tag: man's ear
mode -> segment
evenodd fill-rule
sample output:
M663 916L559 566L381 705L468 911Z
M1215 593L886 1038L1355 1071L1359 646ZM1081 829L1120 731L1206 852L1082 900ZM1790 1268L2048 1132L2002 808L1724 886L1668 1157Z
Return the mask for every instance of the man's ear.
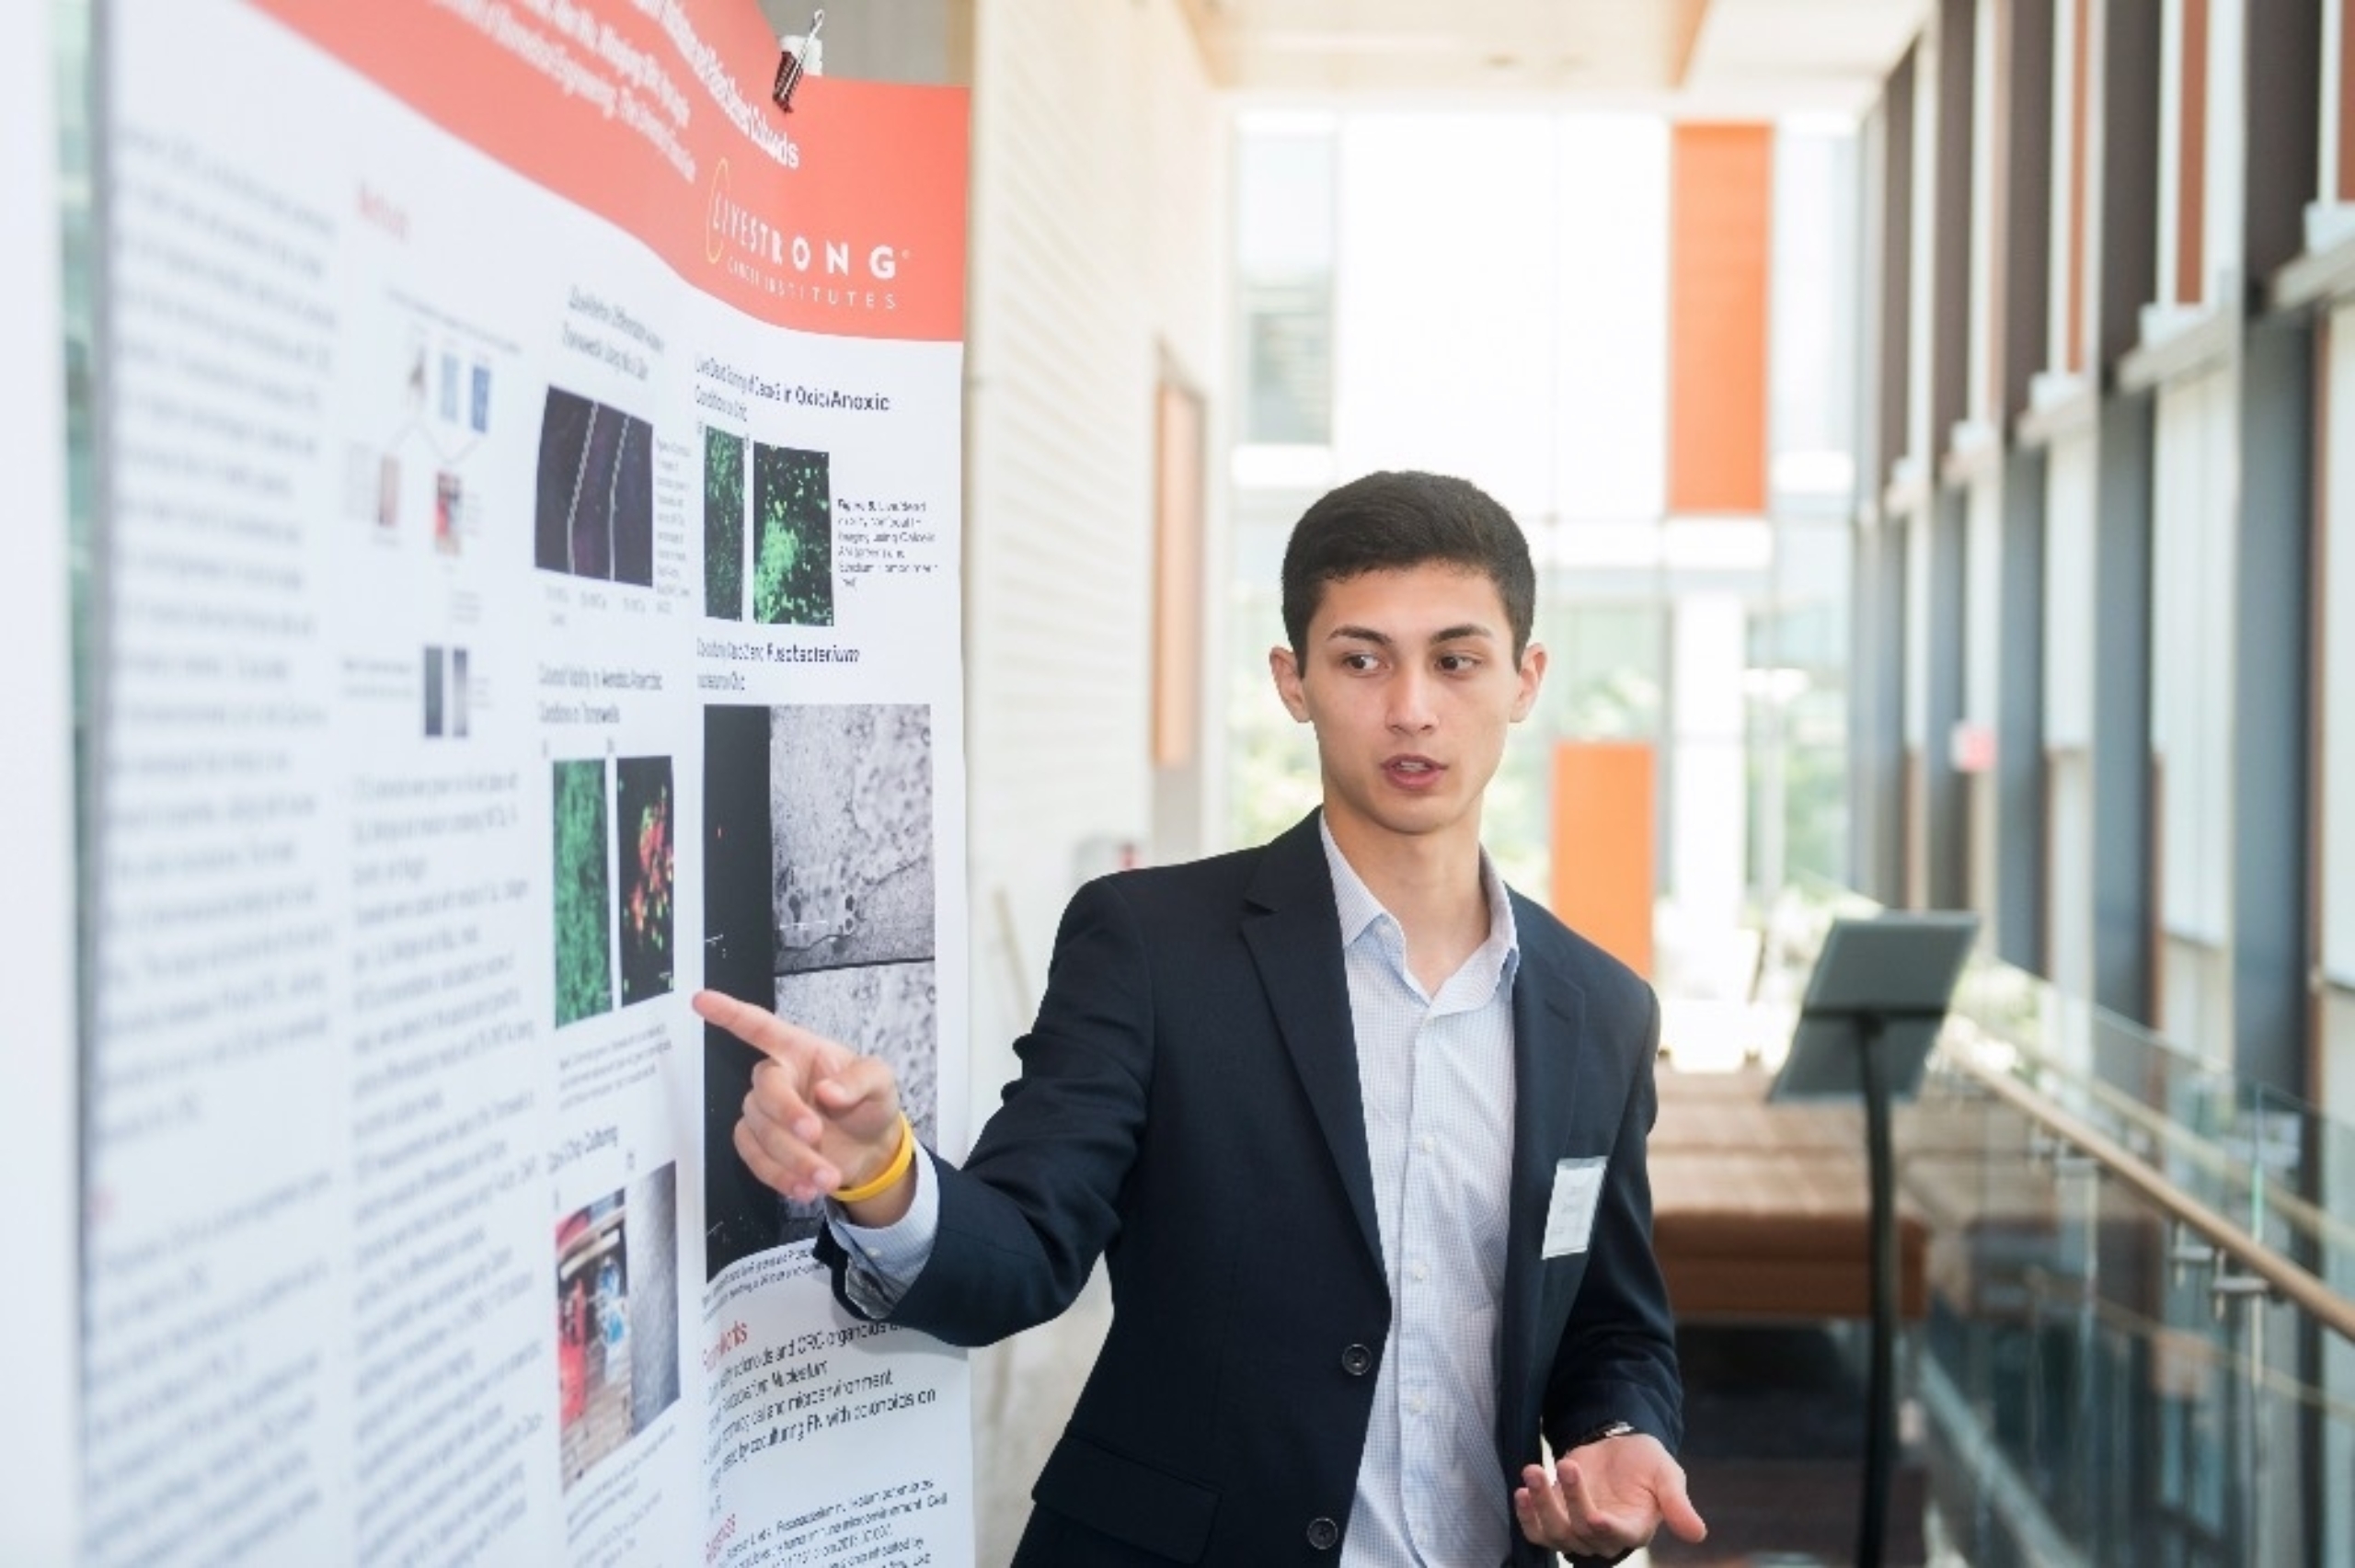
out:
M1524 649L1517 674L1519 688L1511 714L1511 721L1517 723L1526 718L1533 710L1541 686L1547 661L1546 651L1542 645L1532 643Z
M1310 718L1297 658L1290 647L1276 645L1269 650L1269 667L1278 695L1288 712L1296 722L1306 723Z

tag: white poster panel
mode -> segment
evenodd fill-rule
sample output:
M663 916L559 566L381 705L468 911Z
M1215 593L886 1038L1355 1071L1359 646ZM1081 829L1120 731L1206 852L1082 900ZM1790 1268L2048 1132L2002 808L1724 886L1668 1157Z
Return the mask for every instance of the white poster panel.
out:
M0 616L12 679L13 734L0 751L0 817L11 829L9 893L0 924L0 994L6 998L6 1093L0 1093L0 1191L10 1195L13 1288L0 1297L0 1387L9 1391L9 1504L0 1510L0 1562L42 1564L70 1562L74 1541L77 1200L75 1010L75 898L65 431L62 403L65 358L61 292L61 225L54 7L43 6L17 21L0 60L0 185L10 241L0 248L0 406L9 410L5 441L18 508L9 568L0 575Z
M718 984L894 1059L926 1140L962 1151L966 1040L937 998L966 995L958 590L964 120L961 94L810 81L787 115L766 100L776 49L750 0L162 1L119 6L109 57L110 546L100 974L93 1079L86 1495L88 1562L952 1565L971 1558L965 1363L929 1339L852 1320L810 1257L814 1221L748 1181L728 1139L752 1062L689 1010L698 986Z

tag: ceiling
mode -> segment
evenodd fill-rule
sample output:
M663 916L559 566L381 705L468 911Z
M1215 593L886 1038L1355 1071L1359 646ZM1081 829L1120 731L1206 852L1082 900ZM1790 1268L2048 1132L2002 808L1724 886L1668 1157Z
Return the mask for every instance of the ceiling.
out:
M1864 109L1925 18L1929 0L1183 0L1217 79L1242 93L1275 98L1457 99L1527 95L1661 107L1694 114L1855 113Z

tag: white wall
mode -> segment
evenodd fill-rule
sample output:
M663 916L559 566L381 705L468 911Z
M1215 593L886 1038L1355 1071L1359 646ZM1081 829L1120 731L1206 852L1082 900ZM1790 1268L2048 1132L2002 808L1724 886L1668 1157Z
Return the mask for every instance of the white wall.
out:
M1030 1019L1057 920L1095 841L1145 841L1151 824L1149 733L1154 391L1164 349L1207 399L1214 450L1223 450L1228 155L1224 116L1174 0L1110 6L1077 0L982 0L975 13L968 418L967 702L971 894L975 916L974 1088L984 1109L1013 1066L1005 1043Z
M74 1028L75 922L67 553L57 150L51 6L39 6L11 28L10 48L0 52L0 213L11 237L0 254L0 398L16 507L9 570L0 574L0 623L16 724L0 762L0 818L12 828L8 899L0 921L0 996L6 997L6 1093L0 1093L0 1192L10 1196L11 1285L0 1297L0 1385L8 1398L8 1503L0 1511L0 1562L47 1563L72 1561L79 1481L75 1398L79 1367L76 1233L81 1208L75 1131L79 1120Z
M2215 372L2168 384L2157 392L2153 519L2152 746L2162 765L2159 815L2161 920L2165 942L2158 1026L2168 1036L2218 1062L2229 1061L2232 1045L2233 878L2231 873L2234 540L2237 390L2229 372Z
M2338 986L2355 990L2355 482L2335 463L2325 478L2325 609L2315 627L2324 647L2322 773L2318 795L2324 872L2320 946L2326 972ZM2355 304L2333 312L2328 335L2327 445L2331 453L2355 453ZM2355 1104L2355 1045L2346 1054L2329 1059L2326 1076Z
M1164 355L1205 401L1210 452L1228 446L1226 307L1230 170L1227 121L1173 0L978 0L974 6L973 138L968 310L966 669L970 893L973 913L972 1082L977 1125L1015 1070L1010 1043L1034 1013L1062 905L1109 841L1145 844L1154 820L1150 735L1155 393ZM1109 1319L1099 1287L1056 1322L975 1356L977 1568L1005 1563L1028 1511L1028 1494ZM1203 581L1224 582L1223 484L1205 484L1210 518ZM1219 727L1204 725L1203 777L1223 776ZM1203 648L1222 648L1224 624L1215 595L1204 605ZM1205 693L1223 693L1223 665L1209 659ZM1223 809L1214 788L1202 802L1206 819Z
M1993 732L2001 717L2000 686L2005 632L2003 525L2004 479L1998 471L1981 477L1970 486L1967 495L1962 716L1966 722ZM1992 920L2000 893L1999 816L1995 775L1990 773L1972 779L1970 795L1970 863L1968 888L1971 905Z
M2338 1130L2324 1148L2323 1197L2334 1215L2355 1211L2355 1139L2344 1130L2355 1123L2355 486L2332 464L2324 480L2324 608L2318 619L2324 701L2317 795L2323 871L2319 945L2326 983L2319 998L2323 1061L2312 1094ZM2331 452L2355 452L2355 304L2334 309L2328 323L2325 436ZM2355 1505L2335 1488L2324 1519L2324 1561L2348 1561L2355 1535ZM2325 1388L2337 1400L2355 1399L2355 1349L2336 1339L2326 1346ZM2355 1457L2355 1424L2338 1420L2326 1430L2326 1462L2342 1475ZM2326 1271L2332 1286L2342 1292L2355 1291L2355 1253L2337 1247Z
M2093 737L2096 455L2092 432L2057 439L2050 450L2047 471L2044 711L2046 746L2051 761L2049 881L2047 894L2048 979L2072 997L2089 997L2093 991L2092 921L2093 904L2091 745Z

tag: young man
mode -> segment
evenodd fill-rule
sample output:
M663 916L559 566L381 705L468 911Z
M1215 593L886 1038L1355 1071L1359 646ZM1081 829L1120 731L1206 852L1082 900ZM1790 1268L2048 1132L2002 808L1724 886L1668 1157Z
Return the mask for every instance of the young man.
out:
M1336 1563L1354 1568L1534 1568L1557 1550L1605 1562L1649 1539L1660 1524L1692 1540L1704 1533L1671 1452L1682 1428L1669 1309L1652 1249L1644 1143L1652 1116L1658 1003L1639 979L1499 882L1479 846L1481 803L1510 730L1534 704L1546 658L1529 640L1535 578L1522 533L1496 502L1460 479L1379 473L1323 497L1296 525L1282 568L1286 635L1269 663L1286 709L1315 730L1324 807L1263 849L1092 882L1070 904L1021 1071L960 1169L913 1150L888 1068L741 1002L704 992L697 1010L764 1053L734 1142L759 1178L798 1200L833 1194L839 1218L817 1244L848 1308L968 1345L990 1342L1059 1314L1104 1255L1116 1305L1107 1345L1038 1488L1017 1568ZM1539 1464L1541 1430L1559 1459Z

